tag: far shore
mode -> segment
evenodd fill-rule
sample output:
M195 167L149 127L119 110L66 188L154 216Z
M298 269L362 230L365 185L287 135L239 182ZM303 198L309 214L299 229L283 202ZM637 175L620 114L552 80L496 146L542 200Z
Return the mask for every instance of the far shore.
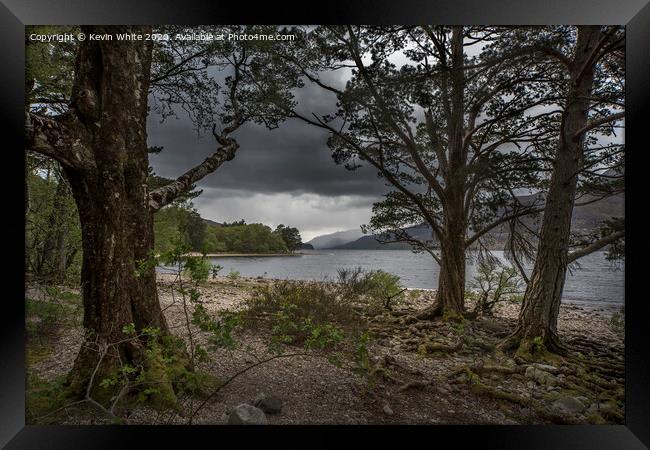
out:
M195 257L202 256L214 258L219 257L274 257L297 256L302 256L303 254L298 252L292 253L211 253L203 254L199 252L191 252L184 255L185 256L191 256Z

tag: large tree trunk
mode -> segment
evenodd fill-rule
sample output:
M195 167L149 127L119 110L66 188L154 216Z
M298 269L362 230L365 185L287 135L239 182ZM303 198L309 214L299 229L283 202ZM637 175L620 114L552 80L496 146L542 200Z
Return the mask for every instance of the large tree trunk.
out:
M464 198L466 187L464 174L467 163L467 153L463 137L465 132L465 86L463 44L463 27L454 27L452 32L451 49L451 68L450 73L451 95L447 121L448 144L449 148L448 166L443 172L446 184L442 199L444 220L440 237L441 260L437 293L434 305L421 313L419 318L431 318L439 316L454 318L464 313L465 272L465 240L467 228Z
M545 209L534 267L528 283L519 317L518 327L507 343L517 345L521 354L530 353L535 339L537 345L543 344L548 351L563 352L557 333L557 323L562 294L567 268L571 220L575 199L578 175L583 163L584 135L577 133L587 125L590 98L594 76L593 64L588 61L601 36L600 27L579 27L574 59L572 62L570 84L561 127L561 134L554 161L554 168L546 201Z
M464 235L457 232L455 232L441 242L441 265L439 273L439 278L438 289L436 295L436 305L438 309L434 314L450 317L454 317L460 315L464 310L465 272L465 258Z
M156 327L164 338L170 333L158 301L154 267L140 270L138 263L152 256L153 244L153 213L150 208L147 189L148 157L146 130L147 102L152 47L150 41L121 42L114 40L105 42L86 41L80 44L77 60L72 106L81 123L77 130L86 147L88 161L77 167L66 167L66 172L80 215L83 256L81 283L83 296L85 339L68 379L72 392L79 394L91 393L93 398L102 399L103 390L98 386L103 377L113 374L119 365L128 364L158 378L156 382L162 399L174 401L168 371L159 369L163 361L146 349L151 343L142 332L145 327ZM94 27L86 30L86 34L126 32L146 33L143 29L131 27ZM124 327L134 323L137 337L124 332Z
M417 316L422 319L431 319L437 317L458 318L464 311L465 277L466 262L465 247L465 240L466 228L463 213L463 195L455 195L450 192L446 209L443 231L440 241L441 261L435 303Z

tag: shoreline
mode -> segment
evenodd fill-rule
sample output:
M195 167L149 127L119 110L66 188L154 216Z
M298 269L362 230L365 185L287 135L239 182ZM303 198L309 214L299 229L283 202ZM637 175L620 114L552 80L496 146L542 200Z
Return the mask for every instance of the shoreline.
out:
M195 256L193 257L204 256L210 258L237 257L282 257L301 256L304 254L295 252L293 253L208 253L204 255L200 253L196 252L191 252L182 256Z
M608 321L614 314L618 313L624 308L624 304L615 306L609 306L596 303L590 303L582 301L573 301L563 298L561 304L561 308L577 310L587 313L594 313ZM239 276L236 281L258 285L261 283L267 283L287 281L303 281L319 283L325 280L318 280L294 278L278 278L259 276ZM434 296L437 288L428 288L412 287L402 286L407 291L417 291ZM217 283L232 282L226 275L220 275L215 278L210 278L209 282ZM157 276L166 277L172 275L172 272L157 271ZM331 283L335 280L329 280Z
M270 362L247 372L228 385L195 419L195 424L226 424L232 409L241 403L250 402L262 393L276 395L284 401L281 413L267 416L270 424L488 424L499 425L565 423L621 423L622 407L603 400L601 390L594 390L577 371L575 359L543 366L552 382L532 377L529 363L522 363L492 350L515 326L521 304L506 302L498 305L493 316L482 316L463 326L453 322L416 320L414 315L431 304L432 291L420 291L418 296L409 296L392 310L373 313L364 312L359 316L372 336L367 348L374 375L363 375L347 366L339 366L327 361L328 352L315 350L303 355ZM562 304L558 325L563 341L584 355L579 365L591 360L596 364L607 363L617 371L621 371L624 348L623 334L613 333L605 317ZM216 349L208 360L199 364L201 371L223 379L238 373L261 358L269 357L269 333L262 328L235 331L234 337L246 352ZM53 335L47 352L34 346L30 351L39 356L30 360L28 371L47 381L67 373L72 366L83 337L83 330L78 323ZM253 294L255 288L269 285L278 280L243 277L235 279L219 276L197 286L203 306L209 315L217 318L223 311L236 309ZM172 274L158 274L157 285L160 302L171 329L188 344L189 339L183 305L171 290L174 278ZM105 418L82 409L50 418L58 424L104 423ZM147 408L136 408L128 420L133 424L150 424L156 421L156 414ZM623 401L619 376L600 386L607 389L607 398ZM577 413L558 412L556 402L577 399L584 407ZM480 378L479 390L469 385L464 370L473 369ZM194 344L208 345L209 335L193 327ZM286 353L297 352L299 347L285 346ZM170 423L185 424L184 418L176 417ZM368 390L369 376L373 383L372 394ZM485 361L485 370L475 364ZM505 373L487 371L496 367ZM529 408L529 402L535 402L537 409ZM601 417L597 411L611 412ZM456 342L466 342L463 348Z

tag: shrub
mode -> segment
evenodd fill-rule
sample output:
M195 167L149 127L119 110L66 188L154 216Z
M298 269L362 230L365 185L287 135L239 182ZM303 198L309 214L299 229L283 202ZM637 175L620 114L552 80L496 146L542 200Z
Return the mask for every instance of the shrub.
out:
M611 330L615 332L620 333L624 332L625 324L625 315L624 308L621 308L620 311L614 313L611 317L609 322Z
M354 269L340 269L336 272L338 276L337 281L341 295L349 299L354 299L358 301L365 301L372 309L391 308L391 302L399 301L403 299L403 294L406 290L400 284L400 277L381 270L373 270L365 272L360 266Z
M206 281L211 271L212 267L208 259L203 257L197 257L189 256L185 258L183 266L185 272L189 277L192 281L199 282Z
M486 257L479 262L477 273L470 287L477 290L468 297L476 299L474 313L491 314L496 304L512 297L521 291L522 281L516 269L512 267L504 266L500 261L493 257Z
M244 322L249 327L264 327L271 331L274 345L289 344L303 345L309 348L331 348L342 342L348 333L359 326L359 321L348 299L338 294L336 287L329 283L321 283L302 281L281 281L254 291L253 295L245 301Z
M240 273L239 271L235 271L231 269L229 273L228 274L228 278L232 280L236 280L239 279L240 275Z
M218 265L212 265L211 268L212 278L216 278L217 277L219 272L223 269L223 266L216 264Z

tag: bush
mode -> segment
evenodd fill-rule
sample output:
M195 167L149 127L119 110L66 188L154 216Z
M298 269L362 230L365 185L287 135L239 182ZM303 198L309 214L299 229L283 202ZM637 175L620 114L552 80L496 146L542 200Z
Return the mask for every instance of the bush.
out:
M191 280L198 282L206 281L211 272L212 266L209 261L209 260L203 257L189 257L189 256L185 258L183 266L184 272L188 275Z
M343 296L352 299L356 297L359 301L364 301L371 309L375 310L383 308L391 309L391 303L402 300L403 294L406 290L400 284L400 277L381 270L373 270L365 272L360 266L354 269L340 269L337 271L339 288Z
M348 299L338 294L336 287L330 284L301 281L282 281L257 290L245 301L244 322L249 327L265 327L272 332L272 341L276 344L290 344L303 345L309 348L331 348L342 342L350 332L359 327L359 321Z
M522 281L516 269L512 267L505 266L494 257L487 257L479 262L477 274L470 286L477 291L472 293L467 297L476 299L474 312L478 314L492 314L493 310L497 303L511 298L520 292L522 285Z
M235 271L231 269L229 273L228 274L228 278L234 281L235 280L239 279L240 275L240 273L239 271Z
M625 315L624 308L621 308L620 311L614 313L610 319L609 324L612 331L619 333L623 333L625 326Z

